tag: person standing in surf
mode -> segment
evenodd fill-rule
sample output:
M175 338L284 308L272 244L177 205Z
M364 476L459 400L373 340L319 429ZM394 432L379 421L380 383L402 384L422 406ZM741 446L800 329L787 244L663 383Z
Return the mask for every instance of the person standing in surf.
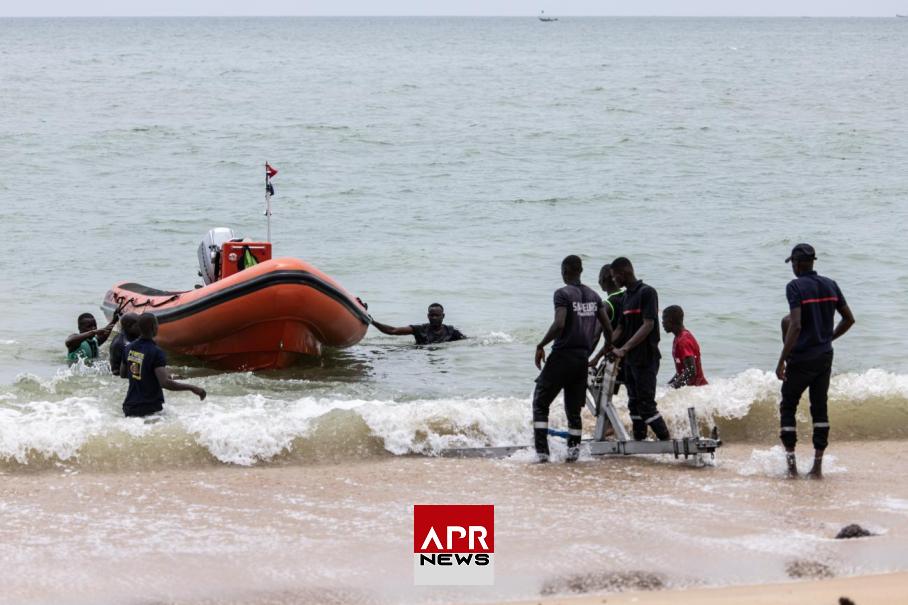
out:
M837 283L831 279L817 274L813 267L816 257L814 248L808 244L802 243L795 246L786 261L791 263L795 278L788 283L786 290L790 311L787 321L783 320L784 344L776 369L776 377L782 381L780 410L781 440L785 448L788 473L790 477L797 477L795 450L797 440L796 413L800 399L805 390L809 390L810 410L813 426L814 461L808 477L822 479L822 459L828 443L829 427L827 405L833 355L832 341L844 335L856 321ZM838 311L841 319L835 326L835 316Z
M601 289L607 294L603 301L613 330L613 332L617 330L622 316L625 294L625 290L617 285L612 277L610 264L604 264L600 270L598 281ZM624 342L618 341L611 343L605 343L600 351L589 362L589 367L596 367L606 353L609 346L620 347ZM614 394L618 394L620 387L625 381L625 375L624 365L620 364L616 376Z
M699 344L693 334L684 326L684 311L679 305L668 306L663 312L662 321L664 332L673 334L672 355L677 373L669 380L669 386L676 389L686 386L703 386L708 384L703 371Z
M158 329L158 319L152 313L142 313L136 321L140 337L126 346L120 368L120 376L129 379L129 386L122 406L125 417L143 417L162 411L164 402L163 389L174 391L191 391L203 401L207 395L205 389L194 385L175 381L167 369L166 353L154 342Z
M628 406L632 423L634 440L645 440L649 426L660 440L671 439L667 425L658 410L655 398L658 371L661 357L658 347L660 336L656 323L659 319L658 312L658 296L655 289L636 278L631 260L621 256L611 263L612 277L617 285L626 289L620 325L614 335L615 340L628 339L611 353L625 364L625 385L628 395Z
M565 286L554 292L554 320L535 350L535 365L541 372L536 380L532 406L535 448L538 462L549 462L548 421L550 405L560 391L564 391L564 403L568 424L568 434L566 463L578 460L582 430L581 411L586 398L588 358L596 346L600 325L608 343L612 341L612 327L602 300L596 292L581 283L582 261L577 255L570 255L561 262L561 274ZM546 360L545 347L554 341L551 352Z

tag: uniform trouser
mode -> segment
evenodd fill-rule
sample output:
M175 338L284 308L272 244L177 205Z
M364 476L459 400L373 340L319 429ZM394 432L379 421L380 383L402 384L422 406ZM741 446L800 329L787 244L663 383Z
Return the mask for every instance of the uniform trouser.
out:
M666 423L658 411L655 397L659 360L656 359L645 365L634 365L629 363L625 364L625 385L628 395L628 407L632 422L634 440L645 440L647 433L647 427L651 428L660 440L669 440L670 436Z
M548 455L548 420L550 405L560 391L564 390L564 402L568 425L568 447L576 447L580 444L582 432L581 411L586 399L587 379L587 351L553 351L536 381L533 399L533 412L534 440L537 453Z
M833 355L831 351L813 359L786 363L786 378L782 385L781 392L782 398L780 406L781 428L780 438L786 449L792 450L797 442L796 421L796 411L804 391L809 389L810 411L813 424L813 445L816 450L823 450L828 446L829 425L827 405Z

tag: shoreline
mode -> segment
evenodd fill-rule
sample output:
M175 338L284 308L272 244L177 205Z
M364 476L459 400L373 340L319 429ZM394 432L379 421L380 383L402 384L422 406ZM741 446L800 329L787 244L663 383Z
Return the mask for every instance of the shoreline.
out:
M899 605L905 602L905 596L908 592L908 572L895 572L887 574L875 574L789 582L703 588L690 588L661 591L637 591L591 595L548 597L511 603L507 605L630 605L722 605L730 603L737 605L769 605L790 603L800 605L839 605L841 597L849 599L856 605Z

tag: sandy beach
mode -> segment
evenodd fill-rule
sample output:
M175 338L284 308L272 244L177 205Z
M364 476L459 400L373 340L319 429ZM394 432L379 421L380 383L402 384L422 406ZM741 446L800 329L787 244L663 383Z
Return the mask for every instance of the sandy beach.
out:
M7 473L0 477L0 561L1 603L435 603L528 601L583 595L625 594L606 602L721 602L726 598L774 599L787 594L815 594L817 600L854 585L854 594L890 594L887 587L904 585L905 575L892 576L883 584L848 577L904 570L908 555L908 486L899 478L908 453L902 442L877 442L872 448L859 443L840 443L831 451L826 481L782 480L783 456L777 449L738 445L725 448L716 467L698 468L668 459L581 460L577 465L532 466L520 455L504 461L395 457L348 463L239 468L219 466L139 472L86 472L71 468L31 473ZM414 587L412 571L412 505L418 503L493 503L496 507L496 584L491 587ZM842 526L856 522L878 535L852 540L833 539ZM770 587L699 590L711 586L757 584ZM824 580L812 588L789 580Z
M619 594L599 595L590 597L558 598L526 601L518 605L544 604L553 605L721 605L733 603L737 605L848 605L839 599L846 598L856 605L902 605L908 592L908 573L895 573L894 574L876 575L765 585L666 591L657 593L636 591Z

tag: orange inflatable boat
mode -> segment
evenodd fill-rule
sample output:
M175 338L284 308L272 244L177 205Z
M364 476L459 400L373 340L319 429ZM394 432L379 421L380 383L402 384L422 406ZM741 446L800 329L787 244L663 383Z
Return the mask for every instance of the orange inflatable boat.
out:
M292 258L271 259L271 243L236 241L212 242L212 230L199 248L202 277L207 285L188 291L164 291L129 282L118 283L107 292L101 308L109 318L116 312L154 313L159 321L158 344L167 350L196 357L215 367L238 371L289 367L303 355L318 356L324 347L347 347L358 343L365 334L371 319L364 304L344 290L337 282L306 262Z

